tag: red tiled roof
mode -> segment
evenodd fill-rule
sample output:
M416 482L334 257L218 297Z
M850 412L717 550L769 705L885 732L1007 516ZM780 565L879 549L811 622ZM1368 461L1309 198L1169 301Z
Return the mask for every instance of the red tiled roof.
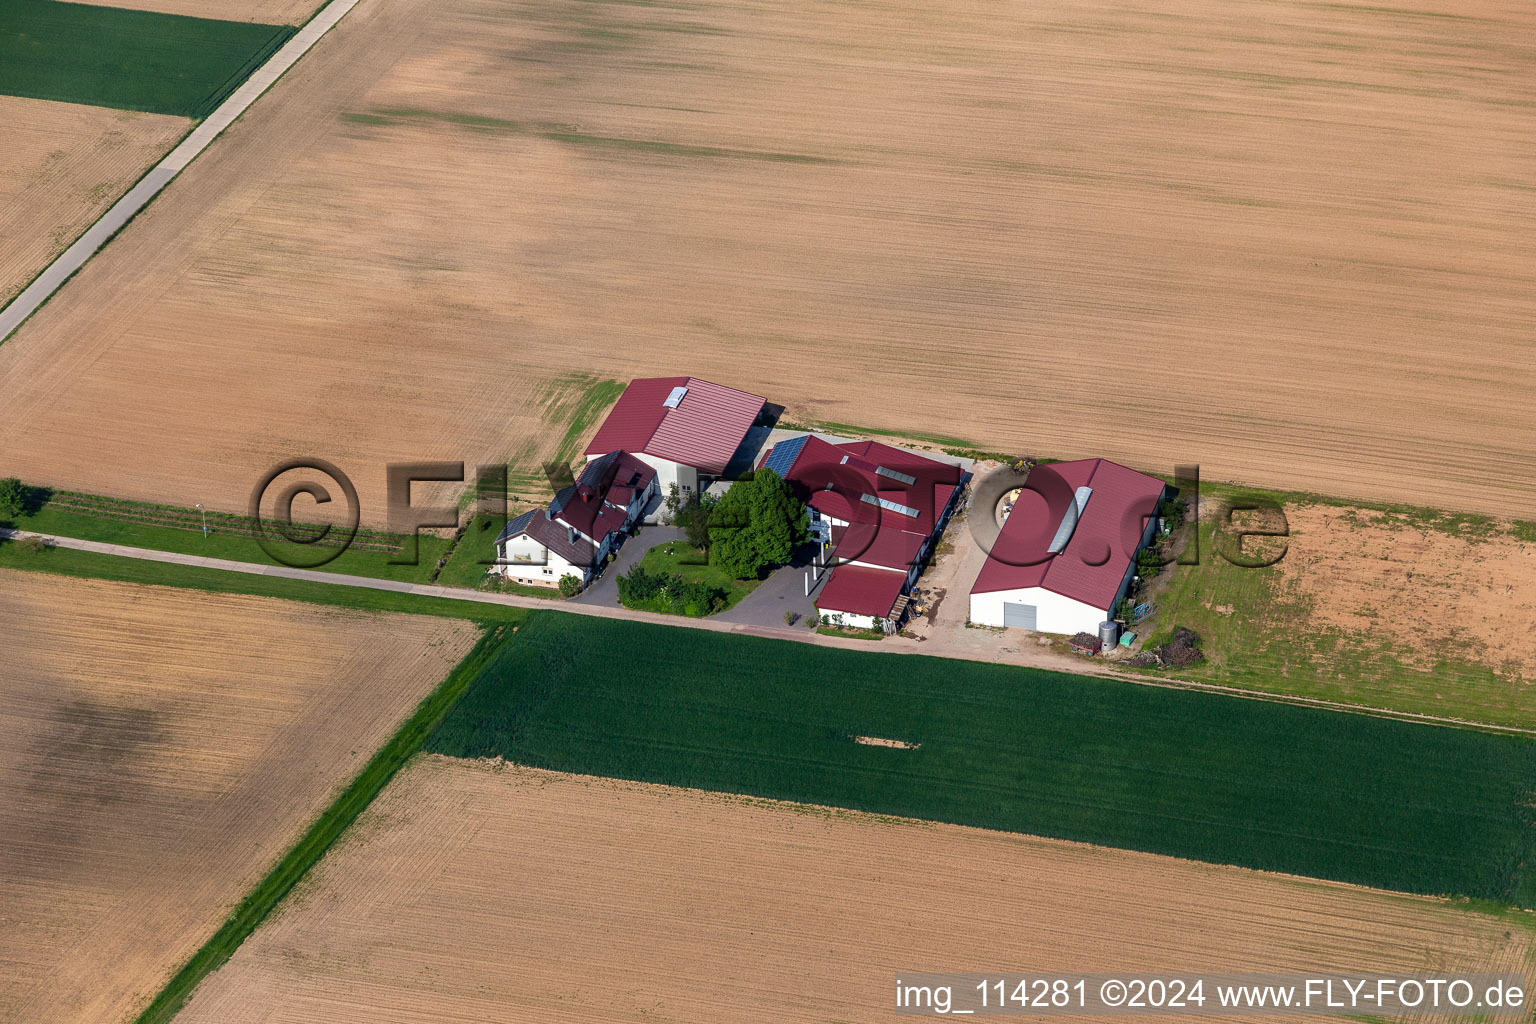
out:
M643 490L656 475L655 469L623 451L614 451L588 463L574 486L563 489L551 504L558 519L576 528L599 544L609 531L624 529L626 517L626 507L636 490Z
M624 392L584 453L589 455L624 449L687 465L709 473L722 473L763 409L766 400L758 396L691 377L635 378ZM686 386L687 392L675 408L664 405L672 390Z
M901 593L905 580L905 574L899 571L844 564L833 569L815 602L818 609L830 612L837 611L883 618L887 617Z
M970 592L982 593L1039 587L1098 608L1107 608L1115 596L1134 555L1134 548L1165 487L1161 481L1107 460L1093 459L1039 466L1031 471L1030 486L1023 489ZM1064 515L1063 492L1068 500L1074 489L1087 486L1093 491L1066 547L1057 555L1047 551ZM1043 479L1053 473L1057 480Z
M607 503L597 496L587 497L576 494L562 506L556 518L562 523L568 524L599 543L610 532L623 529L626 524L626 510Z
M877 530L874 523L856 523L842 531L835 541L834 551L839 559L859 562L905 571L916 563L918 554L928 535L887 527L882 519Z
M509 522L499 537L499 542L525 533L573 564L591 567L594 562L596 546L584 538L590 537L599 543L611 532L626 527L627 506L636 492L645 490L656 476L656 470L624 451L614 451L588 463L576 483L561 489L547 508L526 512ZM574 528L584 535L571 540L567 527Z
M960 483L961 468L871 440L834 444L814 435L784 443L801 445L783 474L804 502L822 513L852 524L836 534L834 552L840 560L865 562L905 571L912 566L924 541L934 532L939 517ZM866 494L918 511L915 517L862 500ZM915 478L912 484L875 471L880 468ZM773 454L771 450L764 457L765 464Z
M524 513L509 522L499 537L498 542L526 534L571 564L591 568L595 559L595 546L580 535L571 541L566 525L548 520L544 509L535 509Z

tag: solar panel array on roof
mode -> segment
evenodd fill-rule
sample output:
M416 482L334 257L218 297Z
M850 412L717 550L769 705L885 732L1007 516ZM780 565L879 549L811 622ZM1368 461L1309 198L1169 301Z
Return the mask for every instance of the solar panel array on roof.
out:
M772 469L781 477L787 477L791 468L810 435L803 435L780 442L773 447L763 464L763 468Z
M877 466L874 471L878 475L899 481L904 484L910 486L915 484L917 479L915 476L889 469L883 466Z

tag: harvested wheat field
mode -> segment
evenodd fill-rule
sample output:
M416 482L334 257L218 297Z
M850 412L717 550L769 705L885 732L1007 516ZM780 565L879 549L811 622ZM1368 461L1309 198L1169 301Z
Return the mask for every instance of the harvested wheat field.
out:
M76 2L195 17L276 25L298 25L303 23L323 4L324 0L71 0Z
M1198 461L1208 478L1529 516L1536 504L1528 454L1536 445L1530 326L1536 319L1536 192L1527 184L1536 154L1536 8L1508 0L1410 0L1410 4L1182 1L1154 8L1099 0L1003 7L977 0L854 6L797 1L671 4L512 0L366 0L34 321L0 348L0 471L77 490L240 509L256 476L281 457L331 457L359 482L368 521L382 519L382 463L392 459L497 459L522 449L543 423L525 407L534 387L562 374L690 373L760 392L802 418L956 437L999 451L1112 457L1159 470Z
M277 914L198 990L179 1020L185 1024L476 1021L883 1021L890 1018L893 976L902 970L1376 970L1529 969L1532 932L1522 925L1419 898L1028 837L476 762L424 756L402 774Z
M5 623L5 670L0 675L0 793L0 1021L105 1024L130 1019L200 945L473 643L473 626L451 620L362 614L265 599L5 572L0 573L0 617Z
M0 134L8 143L0 151L0 289L0 306L7 302L133 184L142 173L168 151L192 123L186 118L0 95Z

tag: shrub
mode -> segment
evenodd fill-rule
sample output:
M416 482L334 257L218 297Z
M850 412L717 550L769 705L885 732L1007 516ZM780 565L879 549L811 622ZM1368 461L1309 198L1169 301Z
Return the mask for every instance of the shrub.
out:
M1139 550L1136 557L1136 574L1142 578L1143 583L1152 580L1162 571L1164 559L1160 549L1155 547Z
M627 575L620 575L616 579L621 604L629 608L698 617L706 616L722 608L727 600L723 589L702 581L685 581L681 575L649 572L637 564Z
M797 612L790 610L786 610L784 614L784 620L787 626L793 626L800 616Z
M1183 524L1187 516L1188 510L1188 500L1182 497L1166 498L1158 505L1157 515L1164 520L1164 524L1171 532L1177 532Z
M567 574L562 576L558 582L558 590L562 596L568 598L573 597L580 592L582 586L582 582L580 578L572 574Z

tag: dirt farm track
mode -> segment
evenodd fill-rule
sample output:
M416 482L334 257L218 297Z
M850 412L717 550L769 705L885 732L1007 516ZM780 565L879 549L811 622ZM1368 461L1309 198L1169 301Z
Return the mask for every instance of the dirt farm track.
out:
M514 1022L889 1021L894 975L902 970L1344 970L1358 971L1529 970L1530 929L1431 900L1020 836L428 756L397 777L344 841L190 1002L182 1024L423 1024L447 1021Z
M0 571L0 620L4 620L4 667L0 671L0 840L0 1021L60 1024L115 1024L130 1019L205 940L474 641L473 627L453 620L359 614L287 602Z
M364 0L312 53L0 351L0 472L72 489L239 510L260 472L292 455L330 458L357 480L369 521L382 518L382 463L395 459L503 459L545 429L527 396L561 374L689 373L760 391L804 418L955 436L997 450L1064 456L1102 454L1159 470L1197 461L1209 477L1535 518L1536 244L1535 134L1536 6L1511 0L1404 0L1399 4L1194 0L1155 5L1086 0L1002 6L975 0L853 5L792 0L648 4L517 0Z

